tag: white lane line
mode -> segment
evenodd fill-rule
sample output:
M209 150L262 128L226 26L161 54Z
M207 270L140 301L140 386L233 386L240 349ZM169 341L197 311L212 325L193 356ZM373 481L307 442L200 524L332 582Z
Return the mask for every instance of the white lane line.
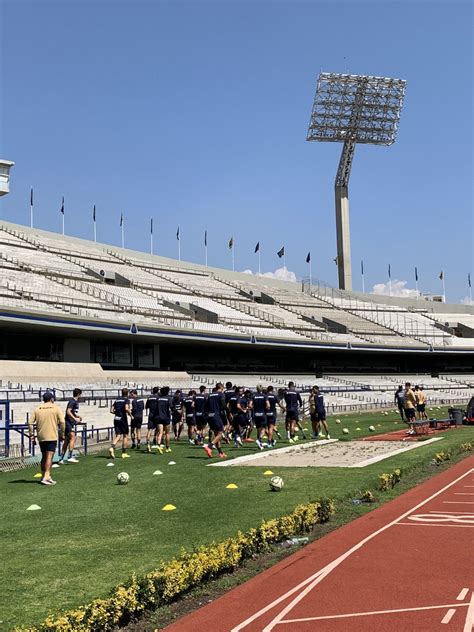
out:
M322 620L326 620L347 618L367 616L408 612L424 611L431 610L449 608L452 606L459 607L467 606L470 604L467 603L463 604L451 604L409 608L366 612L352 613L337 615L331 615L293 619L289 619L278 622L280 624L295 623Z
M474 496L474 492L470 492L466 493L458 492L459 493L454 493L454 495L461 495L466 496L466 495L470 496Z
M466 617L465 624L463 630L463 632L472 632L472 630L474 626L474 591L472 591L468 609Z
M469 504L474 505L474 501L443 501L443 504Z
M467 525L445 524L435 524L431 523L411 522L399 522L396 526L400 525L402 526L406 526L437 527L445 527L466 528L474 528L474 525Z
M455 513L456 515L459 514L473 516L474 518L474 513L471 511L451 511L450 509L449 513L454 515ZM431 510L433 511L429 511L429 513L438 514L445 513L444 510L436 510L438 511Z
M456 611L455 609L449 609L441 621L442 624L448 624L452 618Z
M391 522L385 525L362 540L332 562L312 575L301 583L246 619L233 628L230 632L238 632L270 610L276 605L284 600L305 586L307 587L295 597L261 632L270 632L277 623L302 599L328 574L338 566L353 553L357 551L374 538L395 524L437 497L472 473L474 468L472 468L448 484Z
M462 487L469 488L474 488L474 485L465 485Z
M456 599L462 601L466 596L469 591L469 589L467 588L463 588L460 592Z

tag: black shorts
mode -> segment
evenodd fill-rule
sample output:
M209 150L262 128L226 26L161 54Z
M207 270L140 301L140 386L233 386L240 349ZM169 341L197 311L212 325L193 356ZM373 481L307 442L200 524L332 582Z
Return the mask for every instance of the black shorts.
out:
M325 421L326 419L326 412L324 411L316 411L315 416L316 414L316 421Z
M207 424L207 416L204 414L200 415L196 415L195 418L195 422L198 429L204 429Z
M139 418L132 418L131 423L131 425L130 423L132 429L141 429L143 421L143 418L141 417Z
M209 426L212 431L216 433L224 431L224 423L220 417L209 417L208 422L209 422Z
M414 419L415 417L415 409L413 408L405 408L405 415L407 419Z
M67 420L66 419L65 426L65 435L69 435L76 432L75 424L72 423Z
M157 422L154 418L150 418L149 416L147 426L148 430L155 430L157 427Z
M186 424L189 426L194 426L196 425L196 421L194 415L190 415L192 416L186 416Z
M257 416L256 414L254 417L254 422L257 429L264 428L268 427L267 426L267 419L265 414Z
M114 429L116 434L119 435L123 435L127 436L129 433L129 429L128 422L125 418L121 420L114 420Z
M272 425L276 425L276 417L275 415L271 413L267 413L267 426Z
M169 426L171 422L170 419L157 419L155 423L156 423L157 426L161 425L164 426Z
M425 412L425 406L427 405L423 404L418 404L417 407L417 411L420 412Z
M297 422L299 421L298 412L296 411L288 411L286 412L286 416L285 418L286 422L290 422L292 421Z
M40 441L39 444L41 451L43 455L49 452L55 453L54 452L56 451L57 443L56 441Z
M176 414L178 415L173 415L172 420L173 424L177 424L181 423L182 419L182 415L180 414Z

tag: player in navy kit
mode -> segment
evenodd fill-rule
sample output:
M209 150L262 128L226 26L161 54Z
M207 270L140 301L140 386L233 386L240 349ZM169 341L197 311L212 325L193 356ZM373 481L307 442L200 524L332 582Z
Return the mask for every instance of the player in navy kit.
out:
M137 390L133 390L129 393L132 399L131 404L131 429L132 449L139 449L141 441L141 431L143 420L143 414L145 403L143 399L139 399L138 396Z
M157 422L157 427L158 431L157 436L157 446L160 453L163 454L163 449L167 452L171 452L170 444L169 429L171 421L171 405L172 399L169 395L170 387L165 386L160 389L160 395L158 399ZM164 438L164 445L163 442L163 436Z
M267 414L270 408L269 402L267 396L263 391L262 386L258 385L257 388L257 392L255 393L251 402L251 408L255 425L257 429L257 435L256 444L259 449L263 451L264 447L262 440L267 430Z
M180 437L184 424L184 410L182 392L180 389L177 389L174 394L171 401L172 422L174 437L177 442Z
M220 444L220 440L223 434L225 426L227 422L226 415L225 399L223 393L223 387L221 383L217 383L207 400L207 408L209 428L213 431L214 436L207 445L203 446L209 458L212 458L212 450L216 447L220 458L224 458L227 456L223 451Z
M159 387L153 387L151 395L147 399L145 407L148 412L148 421L146 438L147 450L150 454L151 450L151 446L152 436L156 441L157 425L158 399L159 397Z
M111 412L114 416L114 426L115 436L109 449L110 458L115 458L115 446L120 440L122 443L122 458L129 458L127 451L129 430L128 419L130 415L130 403L128 398L129 392L127 388L123 388L121 392L122 396L118 398L112 405Z
M324 398L318 386L313 386L309 397L310 407L310 412L313 429L313 438L321 438L321 425L323 425L326 434L326 438L330 439L329 431L326 419L326 412Z
M73 456L73 452L75 444L76 430L76 423L81 422L82 418L79 414L79 399L82 393L82 389L76 388L73 391L73 398L69 400L66 407L65 420L65 429L64 440L60 457L59 462L61 465L65 460L66 451L69 451L68 459L66 459L66 463L78 463L79 461Z
M190 390L187 396L184 400L183 405L184 403L185 418L187 427L189 443L194 444L195 442L196 431L195 408L195 402L196 390Z
M279 405L279 400L278 396L274 393L274 389L272 385L269 385L266 390L267 399L269 406L266 416L267 416L267 433L269 445L273 448L276 443L275 439L273 437L273 432L279 436L278 432L276 428L277 424L277 405Z
M196 445L203 445L205 431L207 424L207 401L208 395L206 392L206 386L201 385L199 389L199 393L196 394L194 403L194 407L197 435L195 441Z
M299 420L299 410L303 403L300 394L295 389L294 382L290 381L287 390L284 394L283 402L279 404L286 412L286 428L288 441L292 443L298 439L295 433L296 427Z

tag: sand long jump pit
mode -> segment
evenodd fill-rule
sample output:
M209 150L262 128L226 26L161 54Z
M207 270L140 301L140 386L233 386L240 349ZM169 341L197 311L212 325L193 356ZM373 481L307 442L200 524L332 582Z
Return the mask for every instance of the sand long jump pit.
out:
M228 461L221 461L209 465L213 467L257 466L272 467L337 467L358 468L367 466L393 456L442 440L442 436L418 442L388 441L344 441L332 440L314 441L304 444L269 450L261 451L256 454L247 455Z

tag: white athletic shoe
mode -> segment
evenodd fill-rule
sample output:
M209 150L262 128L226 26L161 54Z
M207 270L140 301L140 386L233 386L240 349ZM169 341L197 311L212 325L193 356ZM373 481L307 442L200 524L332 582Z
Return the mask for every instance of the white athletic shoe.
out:
M72 456L74 457L71 457L65 462L70 463L79 463L79 461L76 457Z
M256 444L259 449L259 450L263 450L264 448L260 440L258 438L256 441Z

